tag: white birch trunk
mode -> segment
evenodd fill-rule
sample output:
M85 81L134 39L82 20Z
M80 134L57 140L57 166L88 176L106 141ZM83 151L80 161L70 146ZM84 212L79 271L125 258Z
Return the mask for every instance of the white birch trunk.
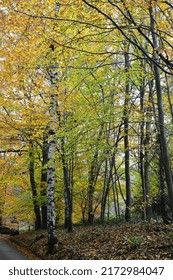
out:
M48 142L48 158L47 179L47 216L48 238L48 253L51 253L57 240L55 230L55 205L54 200L55 178L55 162L56 142L56 138L57 116L57 95L56 95L58 79L57 66L59 66L55 63L53 63L50 66L49 78L51 91L50 100L50 107L49 111L50 115L50 124ZM55 12L55 17L59 11L60 5L59 3L56 3ZM53 45L49 47L52 49L50 50L54 51L54 45Z
M54 196L55 176L54 171L55 173L55 168L54 159L56 148L56 143L54 137L54 135L51 135L49 140L48 143L49 146L48 151L48 159L47 178L47 217L48 237L48 243L51 244L55 238L55 211Z
M53 68L49 74L50 76L50 84L52 92L50 96L50 107L49 111L50 115L50 125L49 129L48 146L48 157L47 178L47 217L48 239L48 253L52 251L55 244L57 240L55 230L55 205L54 200L55 178L55 158L56 146L56 142L57 110L57 105L56 94L57 72L52 71L57 67L53 67Z

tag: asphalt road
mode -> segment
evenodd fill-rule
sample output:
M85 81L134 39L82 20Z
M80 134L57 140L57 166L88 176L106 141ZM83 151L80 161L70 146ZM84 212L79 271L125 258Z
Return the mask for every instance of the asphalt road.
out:
M27 260L27 258L23 255L20 253L15 249L5 242L4 240L0 239L0 260Z

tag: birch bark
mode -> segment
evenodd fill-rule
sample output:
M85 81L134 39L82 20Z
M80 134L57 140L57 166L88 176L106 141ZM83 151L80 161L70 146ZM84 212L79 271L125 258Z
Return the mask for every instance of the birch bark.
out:
M55 178L55 163L56 141L56 136L57 114L57 100L56 91L57 77L56 66L52 66L49 73L50 77L51 94L50 97L50 106L49 110L50 118L50 123L48 141L48 157L47 178L47 217L48 239L48 253L49 253L53 250L54 246L54 245L57 241L55 229L55 204L54 200Z

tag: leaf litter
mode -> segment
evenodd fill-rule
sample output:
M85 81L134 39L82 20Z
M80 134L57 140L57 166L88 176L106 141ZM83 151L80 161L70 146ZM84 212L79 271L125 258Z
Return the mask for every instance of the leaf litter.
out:
M59 228L57 230L57 235L58 241L52 254L47 255L47 232L42 230L22 233L19 236L9 237L9 241L16 244L23 249L27 250L29 258L31 253L35 255L36 259L47 260L115 260L155 260L168 260L173 259L173 225L145 223L132 224L128 223L129 224L113 225L108 225L78 226L74 226L73 232L67 233L65 229Z

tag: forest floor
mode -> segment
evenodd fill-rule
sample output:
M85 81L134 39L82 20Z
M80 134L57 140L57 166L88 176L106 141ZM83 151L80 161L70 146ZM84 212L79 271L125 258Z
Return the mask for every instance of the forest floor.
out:
M65 229L57 229L57 233L58 241L52 254L47 255L47 232L42 230L33 232L26 232L14 237L8 237L7 241L18 247L23 253L27 254L29 259L52 260L104 260L150 260L168 260L173 259L173 225L145 223L129 224L113 225L107 225L103 226L99 225L91 226L74 226L74 229L72 233L67 233Z

